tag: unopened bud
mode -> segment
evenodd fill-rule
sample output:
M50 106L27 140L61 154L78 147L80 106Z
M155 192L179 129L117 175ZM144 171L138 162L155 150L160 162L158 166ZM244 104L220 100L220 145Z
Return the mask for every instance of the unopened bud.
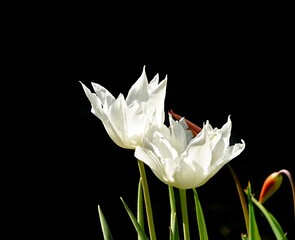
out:
M282 172L274 172L267 177L262 187L259 198L259 202L262 204L278 190L282 183L283 177L281 173Z

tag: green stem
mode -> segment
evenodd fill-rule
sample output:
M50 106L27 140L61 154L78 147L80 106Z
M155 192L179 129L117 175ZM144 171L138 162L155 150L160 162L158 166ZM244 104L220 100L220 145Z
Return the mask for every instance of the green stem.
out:
M249 221L249 215L246 201L243 190L241 186L240 182L232 167L231 167L229 163L227 165L229 168L234 179L239 196L242 207L246 228L248 236L249 234L249 224L248 219Z
M190 240L189 223L188 219L187 202L186 193L186 189L179 189L180 196L180 200L182 216L183 230L184 236L184 240Z
M169 195L170 206L171 212L171 218L170 220L174 219L172 217L176 212L176 206L174 193L173 186L168 185ZM172 220L170 223L170 226L172 226Z
M150 236L150 240L156 240L155 228L154 226L152 210L149 192L148 184L146 176L144 163L142 161L138 160L138 162L139 170L142 182L142 186L145 203L146 212L147 216L147 220L149 231Z
M176 211L176 204L174 191L174 187L170 185L168 185L169 192L170 210L170 239L179 239L178 234L178 226Z

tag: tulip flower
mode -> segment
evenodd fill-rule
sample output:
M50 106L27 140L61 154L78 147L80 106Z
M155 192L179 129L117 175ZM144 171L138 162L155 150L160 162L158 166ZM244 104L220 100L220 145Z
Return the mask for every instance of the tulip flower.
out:
M149 166L154 173L162 182L180 189L189 189L198 187L204 184L222 168L226 164L231 160L239 155L245 149L245 143L242 139L241 142L230 146L230 139L232 123L229 115L227 122L223 125L221 129L211 127L208 120L195 137L192 131L191 131L184 117L178 120L173 119L171 112L168 112L170 126L168 127L163 124L161 127L157 126L153 126L144 138L143 145L136 147L135 156Z
M101 120L107 132L113 141L120 147L130 149L135 149L136 146L141 145L143 137L153 123L154 124L158 125L163 123L165 118L164 107L164 101L166 93L167 77L159 83L159 77L157 73L149 84L145 71L145 66L141 75L135 83L131 87L126 98L121 92L116 99L106 88L96 83L91 83L95 93L91 92L83 83L81 83L85 93L91 103L91 112Z
M127 95L126 100L122 93L116 98L105 88L99 84L95 83L91 83L94 90L94 94L82 83L81 83L85 93L91 103L91 112L101 120L110 138L120 147L127 149L134 149L138 146L142 145L143 138L152 125L162 125L165 120L164 103L166 92L167 80L167 76L163 81L159 82L159 76L157 73L149 83L146 75L144 66L142 74L138 79L131 87ZM141 177L146 208L147 218L151 240L155 239L155 232L148 186L143 162L138 160L138 164Z

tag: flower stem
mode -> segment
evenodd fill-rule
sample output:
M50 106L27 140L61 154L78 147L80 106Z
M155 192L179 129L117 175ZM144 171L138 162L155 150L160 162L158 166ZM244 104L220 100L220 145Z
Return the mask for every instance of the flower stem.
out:
M168 185L169 194L170 208L170 238L168 239L172 240L179 239L178 224L176 212L177 212L176 205L174 190L174 187L170 185Z
M231 167L229 163L226 165L228 166L233 177L235 182L238 193L242 207L246 228L248 236L249 234L249 217L247 205L243 190L241 186L240 182L232 167Z
M288 177L288 178L290 182L293 196L293 200L294 216L294 222L295 220L295 194L294 181L293 181L291 173L287 170L285 169L283 169L278 172L283 173Z
M186 189L179 189L180 196L180 200L182 216L183 230L184 236L184 240L190 240L189 223L188 219L187 202L186 193Z
M176 207L175 198L173 186L168 185L169 194L170 206L171 213L170 220L170 225L172 228L173 222L173 215L176 214Z
M144 163L142 161L138 160L138 162L139 170L142 182L142 186L145 204L146 211L147 217L148 229L149 227L150 240L156 240L155 228L154 226L152 210L149 192L148 184L146 176Z

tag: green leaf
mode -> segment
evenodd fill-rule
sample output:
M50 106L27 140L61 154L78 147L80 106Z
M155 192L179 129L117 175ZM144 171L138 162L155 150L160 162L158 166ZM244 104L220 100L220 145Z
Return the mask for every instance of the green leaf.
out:
M270 227L272 228L273 232L276 237L276 239L281 240L285 240L287 239L286 235L283 230L281 226L274 216L259 202L252 196L251 199L254 203L260 210L264 215L269 223Z
M255 214L252 201L251 192L251 188L250 181L246 190L248 199L249 223L249 234L248 239L251 240L260 240L261 238L258 229L256 221Z
M98 210L101 226L103 234L104 240L111 240L113 239L109 228L103 213L99 205L98 206Z
M193 189L195 204L197 220L199 232L199 236L201 240L208 240L208 237L206 225L202 209L198 195L196 189Z
M124 206L134 226L139 236L142 240L149 240L144 231L138 222L136 218L133 214L131 210L130 210L128 206L123 199L124 198L120 198L123 203Z

